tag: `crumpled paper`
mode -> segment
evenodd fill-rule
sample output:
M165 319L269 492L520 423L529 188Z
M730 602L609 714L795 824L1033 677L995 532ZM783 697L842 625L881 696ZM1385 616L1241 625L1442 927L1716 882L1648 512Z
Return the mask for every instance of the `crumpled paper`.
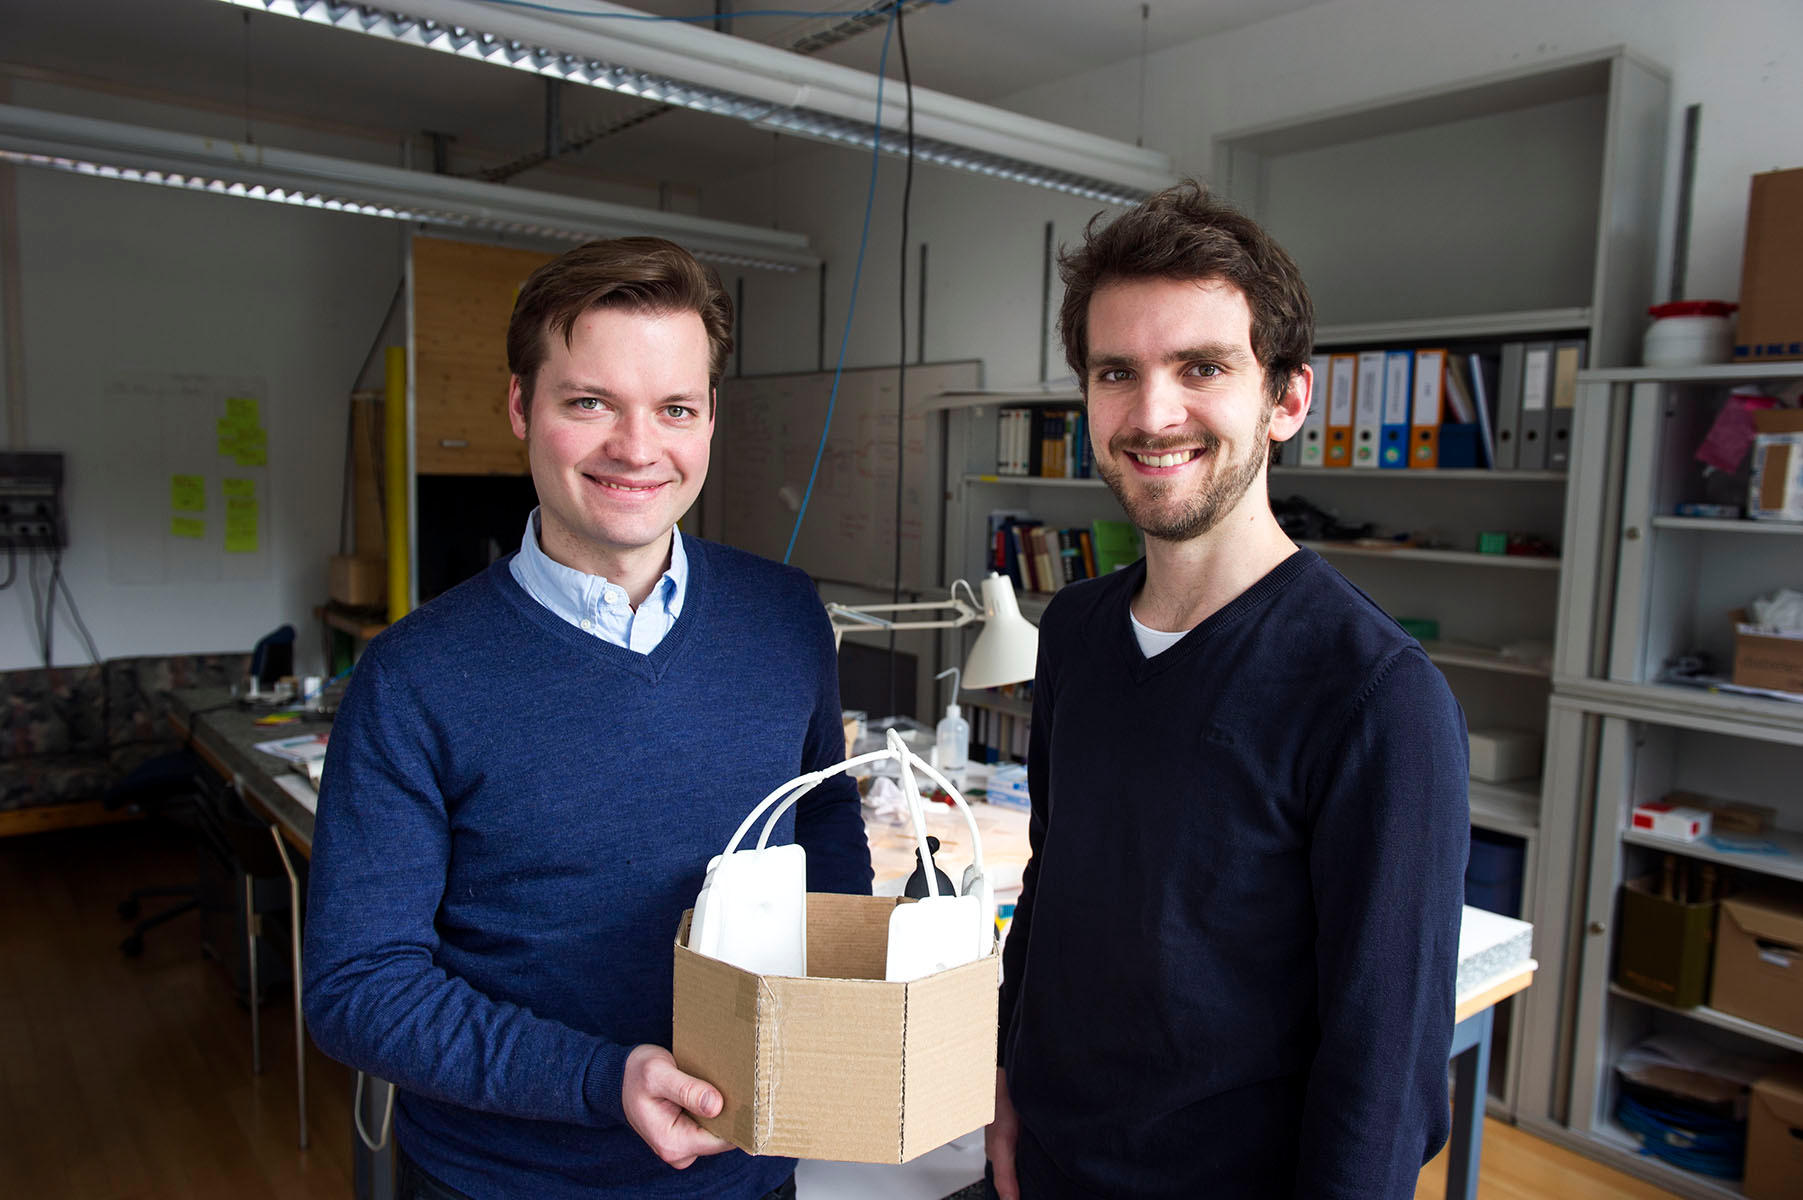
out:
M1771 632L1782 633L1803 633L1803 592L1790 589L1781 589L1770 597L1753 600L1748 606L1747 612L1751 623Z

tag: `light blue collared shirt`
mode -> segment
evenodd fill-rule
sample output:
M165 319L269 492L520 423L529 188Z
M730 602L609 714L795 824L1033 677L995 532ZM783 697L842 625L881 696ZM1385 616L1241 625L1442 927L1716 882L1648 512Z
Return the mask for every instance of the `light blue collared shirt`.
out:
M673 528L670 565L635 612L624 588L606 579L560 564L543 553L538 536L538 508L528 518L520 550L509 565L514 578L529 595L548 610L584 632L636 653L649 654L664 638L679 617L686 594L688 572L682 534Z

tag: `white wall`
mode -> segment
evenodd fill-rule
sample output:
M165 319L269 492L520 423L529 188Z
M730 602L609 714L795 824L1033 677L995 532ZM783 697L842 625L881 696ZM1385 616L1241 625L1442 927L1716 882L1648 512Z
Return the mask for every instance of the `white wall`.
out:
M24 397L24 448L64 452L70 546L63 557L64 575L103 656L244 649L284 621L298 629L297 667L318 667L322 641L311 609L325 599L327 558L338 549L339 502L348 397L401 273L401 226L378 219L348 217L25 168L12 168L17 207ZM118 534L123 526L137 536L139 497L158 506L148 526L167 536L169 479L155 420L108 395L109 385L133 372L261 380L269 451L261 499L260 562L215 553L201 572L168 571L161 583L120 584ZM170 128L196 124L193 115L15 83L13 102ZM30 592L21 562L20 577L0 603L0 668L40 663ZM88 655L66 621L54 635L56 663L79 663ZM215 539L223 522L217 496L207 517ZM308 149L347 152L320 139ZM169 542L178 558L194 545Z
M1148 59L1144 142L1172 154L1180 171L1207 178L1216 135L1623 45L1671 73L1672 108L1656 299L1668 285L1683 110L1692 102L1703 105L1694 189L1686 294L1732 300L1738 291L1749 175L1803 164L1803 6L1792 0L1584 0L1336 0L1236 31L1164 49ZM928 356L985 358L991 386L1021 382L1036 375L1042 225L1051 219L1059 242L1072 241L1096 204L923 167L916 174L913 235L930 243ZM784 166L710 190L702 199L708 215L747 220L768 219L768 195L779 195L784 226L807 231L830 264L828 313L833 349L842 321L868 171L867 156L825 148ZM1138 132L1140 64L1115 63L1005 100L1002 106L1131 142ZM900 167L884 161L872 241L848 362L868 366L893 356ZM815 361L813 280L782 285L747 276L747 370L797 369Z

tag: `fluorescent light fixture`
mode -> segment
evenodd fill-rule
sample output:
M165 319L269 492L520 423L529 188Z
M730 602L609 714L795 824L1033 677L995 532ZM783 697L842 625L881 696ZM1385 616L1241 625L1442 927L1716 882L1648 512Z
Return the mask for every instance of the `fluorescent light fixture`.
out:
M980 605L966 580L954 581L947 600L902 604L851 606L830 602L826 605L837 642L846 633L898 631L958 628L980 621L984 625L962 669L961 687L977 690L1032 679L1036 673L1038 629L1020 614L1010 578L992 571L982 582L982 601ZM971 598L968 602L957 595L960 585ZM878 614L903 614L902 620ZM948 610L948 615L925 617ZM918 614L924 619L906 619Z
M399 0L406 11L330 0L223 0L246 9L276 14L744 121L794 135L869 149L875 139L877 76L686 23L646 20L644 13L598 0L586 0L583 12L567 11L579 0L561 0L565 12L464 0ZM1132 204L1175 180L1171 160L1165 154L922 88L914 88L914 152L918 160L1116 204ZM901 104L884 105L879 149L890 154L906 153L906 115Z
M805 235L226 140L145 128L0 104L0 161L62 170L97 178L121 180L417 223L454 231L496 233L566 241L648 234L668 237L702 258L734 266L792 271L819 265Z

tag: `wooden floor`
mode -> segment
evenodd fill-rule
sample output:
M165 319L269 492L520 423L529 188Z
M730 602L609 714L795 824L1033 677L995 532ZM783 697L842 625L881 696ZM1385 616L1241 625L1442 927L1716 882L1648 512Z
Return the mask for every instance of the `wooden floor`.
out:
M193 856L178 836L153 826L131 824L0 839L0 1146L0 1196L65 1200L277 1200L342 1199L351 1195L350 1073L309 1047L310 1150L297 1149L291 1008L280 998L264 1008L264 1075L252 1076L248 1011L236 999L224 969L202 956L198 922L191 914L149 933L143 958L127 960L116 949L125 927L114 912L117 901L135 886L186 881L194 872ZM1606 1200L1654 1200L1669 1194L1492 1120L1486 1127L1480 1200L1594 1197ZM1418 1200L1443 1196L1444 1161L1424 1169Z

